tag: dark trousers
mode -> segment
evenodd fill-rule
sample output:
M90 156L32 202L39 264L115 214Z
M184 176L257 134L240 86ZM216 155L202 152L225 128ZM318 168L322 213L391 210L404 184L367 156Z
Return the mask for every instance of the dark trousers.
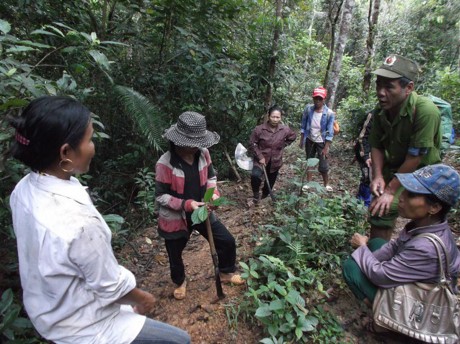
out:
M214 241L219 262L219 271L225 273L231 273L236 271L236 246L235 239L225 226L218 220L217 220L211 224ZM189 235L187 238L183 238L171 240L165 240L165 243L169 258L171 279L175 284L180 285L185 281L185 270L182 257L182 253L190 237ZM189 227L190 235L193 230L197 230L208 241L208 237L205 223L203 223Z
M258 166L259 165L254 165L252 170L251 177L251 186L255 200L259 198L259 193L260 187L262 183L262 180L264 180L264 185L262 189L262 198L266 198L269 194L269 189L265 179L264 173L262 167ZM270 187L272 190L278 175L279 170L273 172L269 172L270 170L270 163L266 166L267 176L269 181Z

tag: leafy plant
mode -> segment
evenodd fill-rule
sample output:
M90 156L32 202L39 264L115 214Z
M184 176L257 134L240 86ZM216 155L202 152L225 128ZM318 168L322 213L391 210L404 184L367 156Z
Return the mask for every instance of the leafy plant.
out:
M149 144L157 151L162 151L165 147L162 138L163 131L167 127L167 123L161 114L160 110L156 107L144 96L130 88L122 86L116 86L115 89L117 93L121 96L121 100L125 108L126 113L136 121L138 130L146 139Z
M29 319L20 316L21 306L14 302L13 293L11 289L8 289L2 293L0 304L0 326L1 342L22 344L35 343L39 342L38 338L34 335L33 327Z
M247 263L240 262L243 272L242 277L247 279L248 290L245 294L246 301L241 304L243 314L253 314L262 325L269 336L263 339L265 344L279 341L294 342L328 341L333 338L340 338L342 331L335 320L325 315L318 306L321 298L328 295L323 286L338 284L334 276L340 275L342 259L349 255L350 248L348 241L353 232L362 232L366 225L367 208L354 197L346 193L342 196L328 196L324 193L299 193L279 194L279 201L275 205L274 217L271 224L265 225L260 228L261 245L255 248L254 253L255 257ZM301 167L297 169L300 174L304 171L304 162L300 161ZM300 184L294 179L293 183L296 187Z
M198 208L194 210L191 217L193 225L197 224L202 223L208 218L208 206L212 208L227 204L231 204L226 198L222 197L213 200L212 198L214 193L214 188L207 189L203 198L203 202L205 202L205 205Z
M135 203L139 205L142 210L146 213L148 218L153 219L153 214L155 207L155 174L147 168L142 168L134 179L136 185L139 189L135 201Z

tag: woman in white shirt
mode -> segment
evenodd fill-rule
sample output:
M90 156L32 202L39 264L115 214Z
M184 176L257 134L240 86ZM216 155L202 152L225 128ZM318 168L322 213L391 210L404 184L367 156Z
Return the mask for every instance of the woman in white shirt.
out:
M23 291L23 301L30 319L40 334L47 339L57 343L92 343L96 344L145 343L190 343L190 336L181 329L147 318L143 315L152 311L155 305L155 299L153 295L136 287L135 277L131 272L118 264L111 248L111 231L92 203L86 190L73 175L87 172L95 151L93 138L93 127L89 110L77 101L69 97L40 97L30 103L20 116L10 121L16 132L11 149L12 156L21 161L32 170L18 183L11 196L10 203L13 216L13 225L17 240L20 274Z

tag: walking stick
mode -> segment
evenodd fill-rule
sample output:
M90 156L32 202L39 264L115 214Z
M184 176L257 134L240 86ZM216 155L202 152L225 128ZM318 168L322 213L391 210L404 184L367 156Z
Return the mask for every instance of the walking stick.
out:
M206 226L208 238L208 240L210 247L212 259L214 267L215 275L215 280L217 295L218 299L222 299L225 298L225 294L223 292L220 276L220 273L218 265L218 257L215 246L210 222L209 217L209 215L206 219Z
M265 177L265 181L267 185L267 187L269 191L270 196L273 202L275 202L275 198L270 185L268 177L266 170L265 165L262 165L263 170Z

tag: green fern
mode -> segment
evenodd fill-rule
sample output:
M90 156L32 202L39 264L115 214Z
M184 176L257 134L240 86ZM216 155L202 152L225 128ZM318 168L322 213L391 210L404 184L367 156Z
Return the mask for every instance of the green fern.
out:
M116 92L120 95L120 99L124 106L127 115L131 116L136 123L139 131L147 140L147 141L152 148L158 152L164 152L165 143L162 137L164 130L167 126L157 108L144 96L131 88L119 85L115 87Z

